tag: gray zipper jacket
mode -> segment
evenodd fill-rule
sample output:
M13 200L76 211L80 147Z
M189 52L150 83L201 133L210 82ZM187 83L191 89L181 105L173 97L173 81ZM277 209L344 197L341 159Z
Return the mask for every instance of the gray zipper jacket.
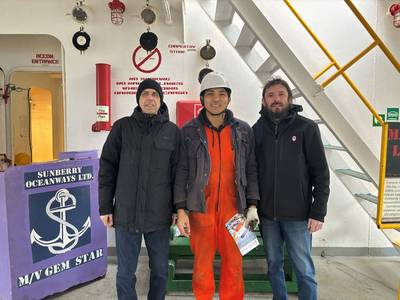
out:
M205 212L206 207L204 190L207 185L211 167L210 157L208 152L206 136L204 126L207 126L207 122L204 109L198 117L186 124L181 130L181 140L180 159L177 168L175 180L174 195L174 204L177 209L184 208L190 211ZM249 204L257 205L259 198L257 168L255 156L255 145L253 133L251 127L246 123L238 119L234 118L232 112L227 110L225 121L225 125L229 123L231 127L232 144L234 148L235 156L235 183L237 187L237 209L242 214Z

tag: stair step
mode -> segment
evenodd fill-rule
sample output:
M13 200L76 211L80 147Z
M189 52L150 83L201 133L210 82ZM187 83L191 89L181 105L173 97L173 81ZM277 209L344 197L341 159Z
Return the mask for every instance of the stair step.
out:
M233 18L235 12L229 1L225 0L217 0L216 9L215 13L214 20L218 22L219 21L227 21L231 22Z
M272 57L269 57L255 68L252 69L260 80L263 83L271 79L273 75L276 71L280 69L279 65L276 62Z
M274 59L270 56L262 63L256 71L257 72L264 73L268 73L272 74L276 72L280 67Z
M235 47L240 46L244 46L252 48L256 42L257 40L256 38L247 24L244 24L243 27L242 27L237 40L235 44Z
M224 35L227 40L234 46L237 42L238 38L240 34L240 28L239 28L230 22L228 21L215 21L215 23ZM245 48L252 49L248 47L247 47Z
M302 93L296 88L292 89L292 96L294 99L297 98L302 97Z
M335 145L331 145L327 144L323 146L325 147L323 148L330 150L345 151L347 151L344 147Z
M263 64L264 60L257 51L253 48L248 47L244 46L236 46L235 48L244 61L250 68L253 72L256 72L260 67ZM257 72L256 75L258 75Z
M337 169L335 170L338 174L339 173L350 176L363 180L370 182L372 182L371 178L369 176L362 172L354 171L356 170L346 169Z
M357 193L353 195L358 198L363 199L372 203L376 204L378 203L378 199L377 196L373 195L369 193L363 194L365 193Z

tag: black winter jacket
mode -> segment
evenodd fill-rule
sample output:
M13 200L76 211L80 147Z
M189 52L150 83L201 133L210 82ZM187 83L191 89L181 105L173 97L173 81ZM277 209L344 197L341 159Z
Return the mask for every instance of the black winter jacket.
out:
M288 221L307 220L309 217L323 222L326 214L329 191L329 185L330 175L318 126L311 120L298 115L297 111L302 111L302 107L298 105L291 105L288 116L277 124L272 121L269 115L265 110L261 112L261 116L253 127L256 143L256 156L258 164L258 169L260 193L259 214L270 219Z
M163 103L157 116L150 117L142 113L140 107L136 107L132 116L123 118L115 122L103 148L100 160L99 181L99 207L100 215L113 214L114 225L122 227L130 231L139 232L149 232L169 227L171 222L173 210L173 188L175 171L179 156L180 133L176 125L169 121L167 106Z
M211 168L211 163L209 154L204 126L211 126L206 118L204 108L198 117L192 120L183 127L181 131L181 156L177 170L175 185L175 195L174 203L177 208L186 208L190 211L205 212L206 205L204 189L207 186ZM224 126L230 123L232 143L235 153L235 182L237 189L237 210L242 213L250 204L254 205L258 204L259 196L257 178L257 170L254 151L254 137L250 126L246 123L233 117L233 113L227 109Z

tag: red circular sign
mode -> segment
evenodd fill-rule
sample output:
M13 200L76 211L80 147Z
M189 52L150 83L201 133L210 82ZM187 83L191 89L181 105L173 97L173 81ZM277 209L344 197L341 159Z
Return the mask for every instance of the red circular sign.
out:
M142 46L138 46L134 51L132 57L132 61L135 68L142 72L147 73L151 73L158 69L159 65L160 67L162 56L161 58L161 53L158 48L156 48L149 53L148 53L144 50L140 52L138 51L144 48L140 47ZM152 64L149 62L154 61L155 58L155 62Z

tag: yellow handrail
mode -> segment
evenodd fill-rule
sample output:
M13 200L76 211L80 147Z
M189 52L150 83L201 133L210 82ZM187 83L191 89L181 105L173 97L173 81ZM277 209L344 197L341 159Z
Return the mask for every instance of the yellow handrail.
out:
M317 36L306 23L300 15L292 5L289 0L284 0L285 3L299 21L325 54L329 59L332 62L313 78L318 78L328 70L329 70L332 65L336 67L337 70L340 70L342 68L340 66L333 56L324 45L318 38ZM347 74L344 71L340 73L364 104L373 115L380 124L383 127L384 122L380 116L366 98L357 87Z
M330 60L332 62L333 62L336 67L339 68L339 66L333 56L327 49L323 44L318 38L316 35L305 22L299 14L294 8L288 0L284 0L284 1L289 8L296 17L307 31L312 37L321 49L327 56Z
M345 2L349 7L365 28L384 53L391 62L396 69L400 72L400 64L395 58L390 51L379 37L371 27L362 15L357 9L351 0L344 0Z
M377 224L380 229L383 225L381 221L383 213L383 207L382 202L383 204L384 191L383 187L384 187L385 176L387 152L388 132L388 127L389 127L387 123L386 123L382 126L381 145L380 159L379 178L378 203L377 210Z
M365 55L377 45L377 43L375 40L374 42L356 56L346 64L342 67L338 69L336 73L326 80L320 85L323 87L325 87L340 75L351 66Z
M400 65L390 51L350 0L343 0L349 7L371 36L373 38L373 42L347 63L341 67L330 52L328 50L302 18L288 0L284 0L285 3L299 21L325 54L329 58L330 62L327 66L314 76L314 80L317 80L333 66L338 70L320 85L324 88L341 75L346 81L364 104L382 126L381 147L380 158L379 181L378 201L377 220L377 224L379 228L400 228L400 224L382 224L383 199L385 178L386 160L388 124L384 122L378 113L345 72L349 68L375 47L378 45L395 68L400 72Z
M326 66L328 67L326 67L321 71L314 76L314 80L316 80L321 76L333 66L336 64L333 62L331 62L331 63Z

